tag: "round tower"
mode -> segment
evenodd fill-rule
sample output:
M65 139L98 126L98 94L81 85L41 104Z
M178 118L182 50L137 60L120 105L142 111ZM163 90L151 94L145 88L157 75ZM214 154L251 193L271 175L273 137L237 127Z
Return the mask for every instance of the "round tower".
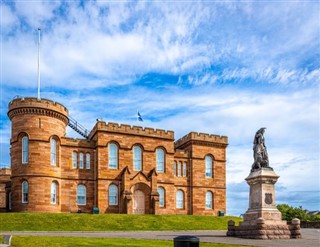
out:
M68 123L68 112L67 108L60 104L47 99L27 98L17 98L10 102L8 108L9 108L8 115L11 121L11 158L12 180L12 211L56 212L60 211L59 203L56 199L60 192L58 191L61 175L61 137L65 137L66 127Z

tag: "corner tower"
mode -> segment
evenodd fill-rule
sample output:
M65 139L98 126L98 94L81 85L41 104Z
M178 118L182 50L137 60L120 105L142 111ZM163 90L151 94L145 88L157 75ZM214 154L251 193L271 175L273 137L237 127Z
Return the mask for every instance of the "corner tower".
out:
M45 211L60 212L59 203L55 201L52 195L60 192L51 184L55 183L59 186L61 174L61 137L65 137L66 127L68 123L68 110L61 104L45 99L38 100L37 98L17 98L10 102L8 108L9 108L8 115L11 121L11 146L12 192L12 211Z

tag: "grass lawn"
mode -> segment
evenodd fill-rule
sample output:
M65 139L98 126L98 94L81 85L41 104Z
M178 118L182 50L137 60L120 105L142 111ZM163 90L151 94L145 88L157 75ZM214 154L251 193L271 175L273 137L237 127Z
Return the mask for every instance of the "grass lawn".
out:
M173 247L173 241L161 240L150 240L128 239L118 239L96 238L91 238L69 237L46 237L22 236L13 236L12 241L12 246L19 247L32 247L36 246L39 247L53 247L57 246L62 247L84 246L89 247L95 247L97 246L102 247L106 246L111 247L120 247L124 246L131 247ZM214 243L200 243L200 247L239 247L242 245L212 244Z
M242 220L241 218L228 216L221 217L215 216L172 215L136 215L114 214L74 214L32 213L0 213L0 230L3 231L59 231L106 231L110 230L114 231L118 231L122 230L126 231L153 230L226 230L228 220L232 219L237 223Z

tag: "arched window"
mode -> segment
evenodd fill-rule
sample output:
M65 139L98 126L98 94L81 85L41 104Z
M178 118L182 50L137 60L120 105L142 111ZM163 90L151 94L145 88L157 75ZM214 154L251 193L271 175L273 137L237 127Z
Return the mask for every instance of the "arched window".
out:
M57 162L56 161L56 156L57 158L56 152L57 148L56 147L57 143L55 139L53 138L50 139L51 155L51 165L55 166Z
M159 148L157 148L156 151L156 170L159 172L164 172L164 163L165 157L163 149Z
M181 175L182 163L180 162L178 162L178 174L179 178Z
M205 172L205 176L208 177L212 177L212 165L213 167L212 161L212 157L208 155L206 156L205 157L205 168L206 168Z
M86 169L90 169L90 153L86 153Z
M28 182L26 181L25 180L22 184L22 203L28 203Z
M159 207L162 208L165 206L165 191L163 187L158 187L157 192L158 190L159 196Z
M28 137L26 136L25 135L22 139L22 163L24 164L28 163Z
M80 151L79 158L79 168L82 169L84 168L84 154L81 152Z
M50 195L51 200L51 204L56 204L57 202L57 184L56 182L52 182L51 185L51 197Z
M78 185L77 190L77 204L80 205L86 205L86 187L83 185Z
M178 175L177 174L177 163L178 162L174 161L173 172L174 172L174 176Z
M187 176L187 164L185 161L183 164L183 176Z
M73 151L72 156L72 168L77 168L77 152Z
M206 208L211 209L213 208L213 196L211 191L207 191L206 194Z
M112 169L118 169L118 147L117 145L113 143L109 143L108 147L109 149L109 168Z
M118 187L116 185L112 184L109 187L109 205L118 205Z
M141 147L139 146L134 146L133 149L133 164L134 162L133 166L134 170L142 170L142 154Z
M183 209L184 207L184 192L182 190L178 190L176 193L176 208L179 209Z

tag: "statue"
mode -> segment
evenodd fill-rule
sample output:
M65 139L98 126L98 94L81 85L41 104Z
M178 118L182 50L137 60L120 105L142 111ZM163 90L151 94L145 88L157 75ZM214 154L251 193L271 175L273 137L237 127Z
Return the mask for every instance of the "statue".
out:
M264 168L268 168L272 169L273 168L269 167L269 163L267 149L265 145L264 138L263 134L264 134L266 128L260 128L256 133L254 138L253 145L253 150L254 162L252 166L251 172L255 170L256 169Z

